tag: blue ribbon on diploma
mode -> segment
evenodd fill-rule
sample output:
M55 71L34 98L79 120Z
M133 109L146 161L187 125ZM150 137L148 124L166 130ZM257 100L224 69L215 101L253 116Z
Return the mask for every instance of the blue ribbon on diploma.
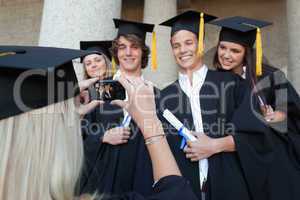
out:
M184 149L187 143L186 141L187 141L185 134L183 132L184 126L182 126L178 131L178 133L181 137L182 135L181 146L180 144L180 149Z

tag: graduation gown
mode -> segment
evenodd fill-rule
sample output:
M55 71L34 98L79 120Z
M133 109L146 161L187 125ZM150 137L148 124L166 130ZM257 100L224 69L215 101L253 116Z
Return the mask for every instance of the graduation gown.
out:
M90 123L83 128L89 132L84 141L84 150L85 160L81 179L80 180L80 193L93 193L97 190L103 192L107 191L109 192L113 189L113 184L112 180L114 179L116 167L118 166L119 146L115 146L102 143L102 138L106 130L113 128L120 124L120 122L123 116L123 112L121 108L106 103L101 107L96 109L89 114L90 120L87 122Z
M261 195L267 174L267 170L272 160L272 151L273 145L269 138L266 126L252 114L251 109L253 104L257 105L256 102L250 105L250 92L240 81L239 77L227 72L220 72L208 70L204 83L200 91L200 101L204 132L213 138L223 137L232 132L236 146L236 152L228 153L224 152L216 154L208 158L209 168L207 186L206 199L213 200L252 199L255 194ZM161 93L158 108L159 112L168 109L190 130L194 130L190 103L188 98L181 89L178 80L160 92ZM177 133L168 123L164 123L165 130L168 134L167 138L169 143L183 176L189 180L195 193L200 200L201 198L198 162L192 162L186 158L184 153L180 148L181 137Z
M127 144L117 145L113 145L102 143L101 138L106 130L120 125L123 119L123 111L120 107L111 105L109 103L105 103L101 110L93 111L98 113L95 123L100 125L101 128L95 133L87 135L89 136L84 140L85 156L85 164L82 177L80 181L80 193L92 193L96 191L101 194L112 195L120 194L131 191L135 191L144 196L152 194L153 175L151 162L149 154L144 143L144 139L140 130L132 119L129 126L131 130L131 136ZM155 91L159 91L156 88Z
M269 170L269 173L266 186L268 186L266 199L278 200L283 199L295 200L300 198L300 192L299 188L300 182L300 97L285 76L283 72L271 66L264 65L263 69L263 73L261 77L259 77L258 84L262 84L265 88L261 90L267 104L271 105L274 110L279 110L287 113L287 119L282 122L269 124L273 132L272 139L275 144L275 158Z
M274 110L279 110L283 111L287 113L287 121L283 122L288 126L284 127L280 127L281 124L272 127L283 133L291 132L299 134L300 128L300 99L299 95L291 84L287 79L283 72L273 67L264 64L262 76L260 76L257 83L265 88L261 89L263 96L265 99L266 103L272 106ZM284 128L286 129L279 129Z
M122 195L118 195L101 198L98 200L153 200L180 200L184 199L189 200L195 200L197 199L195 195L193 193L188 182L183 178L178 176L168 176L163 178L158 181L153 189L153 193L152 195L148 197L144 197L144 196L136 192L130 192Z

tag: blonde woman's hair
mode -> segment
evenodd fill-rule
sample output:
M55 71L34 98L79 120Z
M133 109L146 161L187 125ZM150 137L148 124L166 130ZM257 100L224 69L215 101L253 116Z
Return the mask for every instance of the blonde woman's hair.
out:
M81 135L79 115L75 112L74 99L71 99L16 116L5 119L0 121L0 200L7 200L69 200L74 199L74 192L77 180L80 174L83 158L83 147Z
M108 77L112 76L112 64L109 58L104 54L98 54L102 56L103 56L106 64L106 72L104 76L105 78ZM84 73L84 80L87 79L92 78L88 76L84 62L83 60L82 65L83 63Z

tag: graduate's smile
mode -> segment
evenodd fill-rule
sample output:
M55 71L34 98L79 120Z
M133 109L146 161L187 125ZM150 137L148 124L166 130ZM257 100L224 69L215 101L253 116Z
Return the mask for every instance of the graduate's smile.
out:
M190 60L191 60L192 56L193 55L182 55L184 56L180 56L179 58L181 61L186 62Z
M126 58L128 57L126 57L122 60L124 60L124 62L131 64L135 62L136 59L131 57Z
M223 65L227 66L231 66L232 65L232 61L230 61L227 59L223 59L225 58L221 59L221 63L223 67Z

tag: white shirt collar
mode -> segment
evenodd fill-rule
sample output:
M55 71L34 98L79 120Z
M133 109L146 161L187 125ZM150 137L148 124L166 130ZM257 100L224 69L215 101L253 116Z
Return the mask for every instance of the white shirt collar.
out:
M122 73L120 69L119 68L115 74L114 73L113 80L115 80L115 79L120 77ZM141 75L140 77L143 79L141 80L144 80L144 78L142 74Z
M120 77L121 75L121 71L118 69L115 74L114 73L113 80L114 80Z
M243 68L243 71L241 75L242 78L245 79L246 79L246 66L243 66L242 70Z
M193 73L193 84L191 85L188 77L187 74L184 74L179 72L179 83L183 91L188 95L188 91L192 91L194 87L197 90L199 90L203 83L204 83L208 69L206 65L203 65L202 67Z

